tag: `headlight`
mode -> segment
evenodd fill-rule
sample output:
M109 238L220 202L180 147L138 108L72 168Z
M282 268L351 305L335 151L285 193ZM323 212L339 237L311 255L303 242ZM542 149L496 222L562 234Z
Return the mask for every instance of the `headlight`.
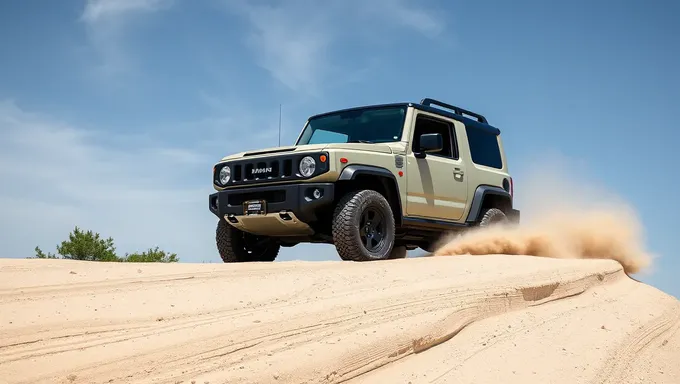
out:
M305 156L301 161L299 167L300 174L305 177L309 177L310 176L314 173L316 164L314 159L309 156Z
M219 180L222 185L226 185L230 180L230 176L231 172L229 166L224 166L220 171L219 176Z

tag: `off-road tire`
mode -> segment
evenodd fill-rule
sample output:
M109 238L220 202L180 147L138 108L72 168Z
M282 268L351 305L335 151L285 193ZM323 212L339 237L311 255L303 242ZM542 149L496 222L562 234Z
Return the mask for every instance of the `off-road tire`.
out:
M220 219L217 225L216 232L216 243L219 254L224 263L247 262L254 262L258 261L265 262L271 262L275 260L280 250L280 245L270 239L243 232L227 223L224 219ZM262 246L258 249L252 249L252 242L262 240Z
M482 210L483 214L478 224L479 227L487 227L491 225L498 224L504 224L508 222L508 218L503 211L497 208L489 208Z
M373 190L350 191L340 199L334 211L332 226L332 232L334 244L341 259L349 261L373 261L390 259L395 238L395 225L393 213L388 202L382 194ZM362 231L360 227L364 213L371 212L375 214L374 218L380 218L382 224L380 229L382 241L378 242L377 248L372 251L367 249L362 239Z

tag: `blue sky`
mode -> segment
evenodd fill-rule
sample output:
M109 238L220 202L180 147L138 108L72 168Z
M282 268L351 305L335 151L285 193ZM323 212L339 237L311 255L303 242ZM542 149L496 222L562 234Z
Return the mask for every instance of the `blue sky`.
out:
M502 130L521 209L530 210L528 199L522 200L523 183L539 165L560 164L562 176L576 183L597 184L635 207L644 228L648 248L658 256L653 273L640 279L680 297L677 226L680 209L674 195L680 186L672 154L680 137L673 112L680 111L680 4L672 1L638 2L628 0L552 2L515 0L487 2L378 0L301 1L161 0L26 0L0 3L0 187L0 257L30 257L36 244L51 252L76 224L114 238L121 253L157 245L178 253L182 261L219 262L214 245L214 216L208 211L207 196L211 191L211 167L221 156L238 151L277 145L279 103L283 103L282 144L292 144L307 115L360 104L438 98L481 113ZM329 246L301 246L282 251L281 259L324 260L338 257Z

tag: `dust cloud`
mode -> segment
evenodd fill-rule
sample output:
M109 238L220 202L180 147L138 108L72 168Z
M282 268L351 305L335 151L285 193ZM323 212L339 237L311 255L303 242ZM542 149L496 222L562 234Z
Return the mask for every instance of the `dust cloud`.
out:
M475 229L460 235L449 235L441 239L433 256L477 255L500 254L537 256L558 258L611 259L618 261L627 274L638 273L651 266L654 256L645 249L642 225L633 208L618 197L591 183L584 181L584 172L572 164L562 168L559 163L532 170L526 178L522 177L515 178L515 204L522 214L520 225L499 225ZM578 180L570 180L566 175L578 175Z

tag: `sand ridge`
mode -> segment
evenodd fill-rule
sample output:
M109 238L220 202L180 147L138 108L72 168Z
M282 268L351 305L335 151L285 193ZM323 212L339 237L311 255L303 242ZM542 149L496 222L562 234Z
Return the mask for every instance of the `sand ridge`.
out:
M669 362L680 357L678 334L680 307L677 299L627 277L621 265L613 260L558 259L526 256L490 255L416 258L369 263L327 262L289 262L230 265L216 264L135 264L99 263L58 260L0 260L0 383L304 383L379 382L404 383L521 382L586 383L614 377L610 382L662 382L680 382L680 368Z

